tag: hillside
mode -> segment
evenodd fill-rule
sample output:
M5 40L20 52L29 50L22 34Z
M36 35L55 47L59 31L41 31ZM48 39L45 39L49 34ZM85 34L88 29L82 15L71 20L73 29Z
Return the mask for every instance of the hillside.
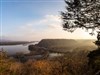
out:
M93 44L94 40L80 40L66 39L44 39L40 41L37 45L37 46L42 47L48 48L52 50L63 52L75 50L77 49L78 50L82 50L80 49L85 50L92 50L96 48L95 44L94 43Z
M77 44L77 41L69 39L45 39L41 40L38 44L38 46L43 47L53 47L57 46L55 47L62 46L60 47L64 46L62 47L69 46L73 46Z

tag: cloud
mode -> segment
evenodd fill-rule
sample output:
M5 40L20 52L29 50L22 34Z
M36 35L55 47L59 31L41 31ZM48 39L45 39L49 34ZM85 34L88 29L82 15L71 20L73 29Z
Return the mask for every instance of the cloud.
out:
M12 39L13 39L17 40L15 39L22 40L40 40L40 39L53 37L53 35L56 35L54 34L53 34L56 30L56 34L57 34L57 30L61 29L62 31L61 22L60 16L56 15L46 15L41 19L37 20L33 20L32 22L19 26L21 27L16 28L16 30L14 32L10 33L14 35L10 35L8 36Z
M79 38L83 39L87 39L91 38L91 39L95 37L89 35L88 33L83 31L84 30L79 29L74 32L73 34L71 33L65 32L62 28L62 21L60 17L61 16L55 15L45 15L44 17L38 20L34 20L31 22L24 25L21 25L18 29L17 27L17 31L16 29L14 33L13 31L13 36L11 35L9 35L11 39L15 39L16 41L16 39L21 40L39 40L43 39L47 38L45 39L50 38L59 38L74 39L79 39Z
M60 16L56 15L45 15L42 19L34 21L31 23L32 25L37 27L37 25L39 29L40 27L44 29L45 28L61 28L61 20Z

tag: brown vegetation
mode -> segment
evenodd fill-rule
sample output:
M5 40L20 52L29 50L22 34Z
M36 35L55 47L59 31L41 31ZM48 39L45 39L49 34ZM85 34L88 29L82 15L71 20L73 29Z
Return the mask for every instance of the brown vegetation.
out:
M0 52L0 59L1 57L0 62L1 60L0 65L0 71L1 75L92 75L92 70L90 71L88 67L88 60L87 56L88 52L84 51L79 51L81 52L77 51L79 52L69 52L67 53L63 56L55 57L51 59L33 60L35 61L29 60L23 63L17 60L13 59L10 57L6 56L5 52Z

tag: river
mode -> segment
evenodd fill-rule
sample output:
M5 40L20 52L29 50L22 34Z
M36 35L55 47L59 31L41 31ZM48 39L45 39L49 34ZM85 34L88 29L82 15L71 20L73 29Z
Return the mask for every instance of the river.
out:
M22 45L6 45L0 46L0 50L6 51L8 55L9 53L10 55L12 54L21 53L19 52L25 53L29 53L31 51L28 50L28 46L31 44L35 45L33 44L38 44L36 43L30 43L30 44Z
M21 52L25 53L29 53L28 46L18 45L9 45L5 46L0 46L0 50L6 51L8 55L9 54L13 54Z
M32 43L24 45L6 45L0 46L0 52L2 50L7 52L8 55L13 55L17 53L22 53L26 54L30 52L28 49L28 46L32 44L34 45L38 43L39 42L35 43ZM50 53L49 56L52 57L61 56L63 54L57 53Z

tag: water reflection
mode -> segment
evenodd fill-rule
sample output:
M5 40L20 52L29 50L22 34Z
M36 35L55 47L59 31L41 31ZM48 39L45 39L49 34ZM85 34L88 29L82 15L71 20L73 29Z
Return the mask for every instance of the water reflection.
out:
M50 52L49 57L53 57L62 56L64 54L58 53L51 53Z
M25 54L30 52L28 49L28 47L30 44L33 44L33 45L38 43L32 43L24 45L6 45L0 46L0 50L2 50L2 49L7 52L7 53L11 55L11 54L15 54L20 52L25 53Z
M22 53L26 54L31 52L28 50L28 46L31 44L32 44L34 45L38 43L30 43L30 44L22 45L6 45L0 46L0 50L2 50L7 52L8 53L6 54L13 55L17 53ZM53 57L62 56L64 54L58 53L49 53L49 57ZM37 56L41 57L41 53L40 55L36 55L35 57L39 57Z
M6 46L0 46L0 50L2 50L2 49L8 53L9 54L14 54L20 52L25 53L29 53L28 46L29 45L22 46L24 45L8 45Z

